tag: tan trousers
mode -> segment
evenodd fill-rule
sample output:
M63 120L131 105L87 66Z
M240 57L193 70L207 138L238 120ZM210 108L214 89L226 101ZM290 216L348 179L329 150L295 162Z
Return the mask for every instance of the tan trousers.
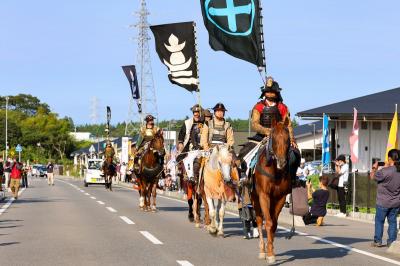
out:
M20 186L20 179L11 178L10 183L10 187L13 194L13 196L16 200L18 198L18 194Z
M54 185L54 174L52 173L47 173L48 185Z

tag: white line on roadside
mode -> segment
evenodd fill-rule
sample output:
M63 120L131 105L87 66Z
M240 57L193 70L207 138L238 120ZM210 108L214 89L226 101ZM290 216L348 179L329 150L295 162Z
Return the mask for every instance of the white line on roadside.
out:
M115 212L113 213L118 212L116 210L111 207L107 207L105 208L111 212Z
M15 200L13 197L9 199L6 204L3 205L0 209L0 215L2 215L11 205ZM19 196L24 192L25 188L21 189L18 193L18 197Z
M156 245L161 245L164 244L150 233L147 231L140 231L141 234L145 237L151 242Z
M105 205L105 203L101 201L96 201L101 205Z
M96 200L96 197L92 196L90 198L94 200Z
M134 222L127 217L125 216L120 216L121 219L126 223L130 225L136 224Z
M345 245L335 242L329 240L305 233L296 230L296 233L301 236L322 242L337 247L341 248L360 254L383 261L397 265L400 265L400 261L395 260L391 259L378 255L362 250ZM182 203L188 203L185 201L181 200L167 197L159 195L158 197ZM235 213L227 211L224 213L237 217L239 217L239 215ZM280 229L288 232L291 230L290 229L280 226L277 227ZM133 189L124 187L125 189L130 190L135 190Z
M178 260L177 263L182 266L195 266L188 261L185 260L181 261L183 260Z

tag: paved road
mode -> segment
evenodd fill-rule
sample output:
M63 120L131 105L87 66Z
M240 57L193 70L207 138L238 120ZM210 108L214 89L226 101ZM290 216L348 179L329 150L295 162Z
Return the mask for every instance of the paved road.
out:
M4 202L1 203L0 216L0 265L266 265L266 261L257 260L258 248L258 240L243 240L241 234L241 224L235 214L226 216L226 238L215 238L206 233L204 229L197 229L186 220L187 211L186 204L181 201L160 196L158 200L159 213L144 213L139 210L137 192L126 188L115 188L113 192L106 192L102 186L83 187L82 182L66 179L57 179L55 187L48 187L43 179L33 179L31 187L24 191L19 199L11 204L7 210ZM384 249L374 249L369 246L373 228L371 224L355 222L328 217L327 226L319 228L312 226L300 229L302 233L291 240L286 240L284 228L280 230L276 239L277 265L369 265L400 265L400 259L385 254Z

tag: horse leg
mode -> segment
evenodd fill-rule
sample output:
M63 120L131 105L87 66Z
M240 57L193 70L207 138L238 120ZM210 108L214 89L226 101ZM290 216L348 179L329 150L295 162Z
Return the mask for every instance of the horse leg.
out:
M145 185L141 178L140 180L140 194L139 207L143 210L144 210L145 204Z
M112 191L112 180L113 176L110 175L109 178L109 190Z
M152 192L151 188L151 184L148 184L146 188L146 211L150 211L151 209L151 193L152 195L151 191Z
M259 259L264 260L266 259L265 243L264 241L262 225L263 225L263 217L258 195L252 194L252 202L256 215L256 219L257 227L259 234Z
M196 193L194 193L193 207L194 219L195 223L195 227L198 228L200 227L200 212L199 199L199 195Z
M273 246L273 239L272 235L273 227L273 221L271 215L271 200L266 194L262 194L261 196L260 194L260 204L262 211L263 214L265 218L265 229L267 233L267 262L271 264L275 262L275 256Z
M208 198L207 196L208 207L209 205L209 211L211 222L209 226L208 225L208 230L211 234L215 234L217 232L216 223L216 212L214 204L214 200L212 198Z
M156 204L156 199L157 189L157 185L155 182L152 186L152 193L153 203L151 208L153 212L156 212L157 211Z
M218 232L218 236L220 236L224 237L223 224L224 217L225 213L225 209L226 201L223 199L219 200L218 199L219 213L219 223Z
M204 205L204 224L207 226L211 223L209 211L209 207L208 203L204 190L202 190L201 193L202 200Z

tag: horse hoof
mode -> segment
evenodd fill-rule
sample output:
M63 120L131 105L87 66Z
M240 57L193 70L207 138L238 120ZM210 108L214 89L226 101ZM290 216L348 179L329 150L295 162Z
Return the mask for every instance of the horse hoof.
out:
M217 230L216 228L209 227L208 230L210 234L216 236Z
M275 256L268 256L267 259L267 263L270 264L274 264L276 261Z
M266 253L259 253L258 259L263 260L267 259L266 258Z
M196 223L195 226L196 228L200 228L200 223Z
M152 212L157 212L157 209L154 205L151 209Z
M224 232L222 231L218 231L217 236L224 238Z

